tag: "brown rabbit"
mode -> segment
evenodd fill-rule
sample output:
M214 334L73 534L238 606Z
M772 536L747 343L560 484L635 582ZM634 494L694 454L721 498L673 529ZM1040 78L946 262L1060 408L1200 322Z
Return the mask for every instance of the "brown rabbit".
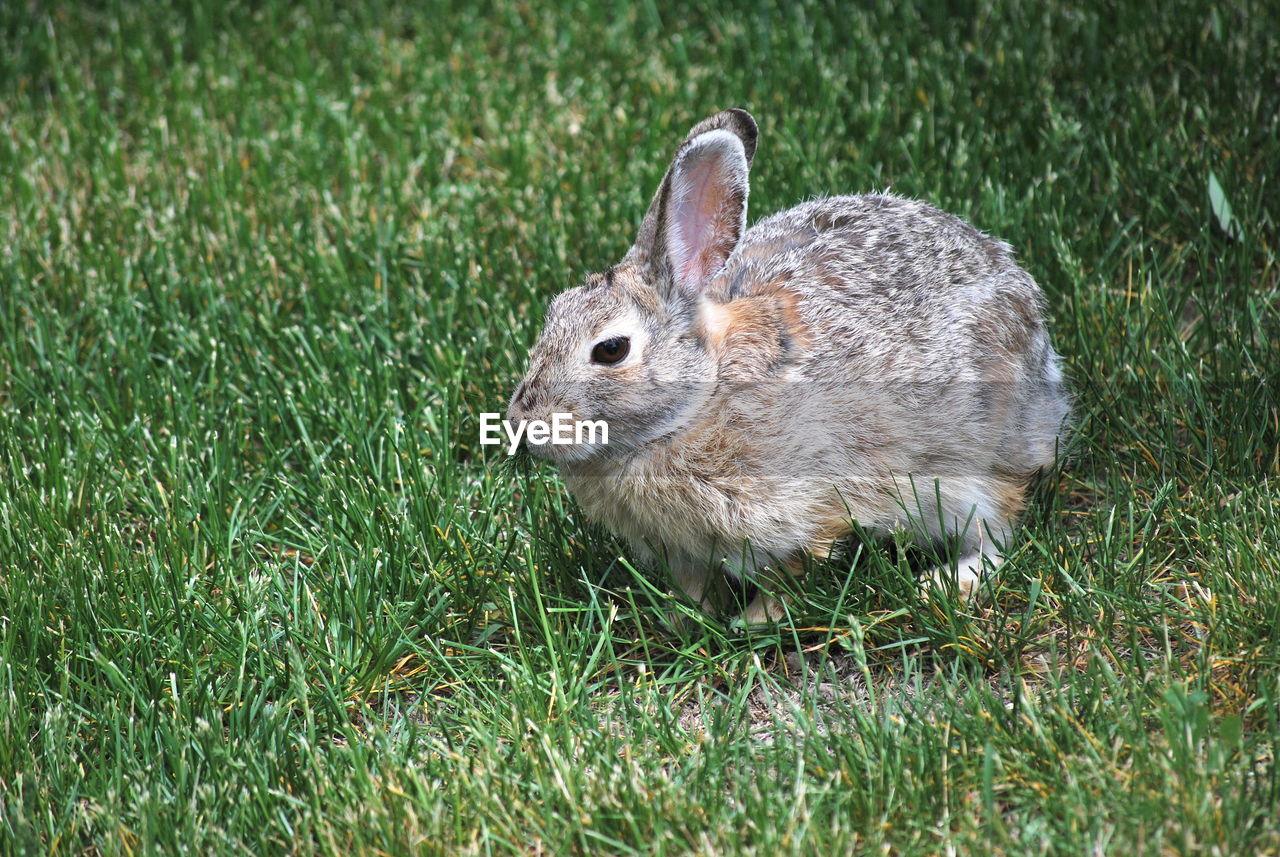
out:
M929 540L959 539L959 561L933 573L954 575L961 593L971 595L984 569L997 566L1032 476L1052 463L1070 406L1042 315L1042 293L1007 245L924 203L881 194L821 198L773 215L746 229L748 172L757 142L757 124L745 110L728 110L696 124L679 149L640 227L635 244L619 263L555 298L507 416L548 421L555 412L608 423L608 442L532 447L555 461L580 507L644 553L664 561L690 599L722 606L726 574L762 582L801 570L805 553L823 558L855 522L872 532L907 526ZM781 619L783 604L761 594L741 616L748 624Z

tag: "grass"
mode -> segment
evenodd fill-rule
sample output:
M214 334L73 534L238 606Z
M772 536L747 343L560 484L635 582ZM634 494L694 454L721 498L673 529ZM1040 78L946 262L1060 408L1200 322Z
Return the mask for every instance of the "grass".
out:
M812 3L603 9L587 4L399 5L34 3L0 7L0 841L2 854L1259 854L1280 852L1280 265L1280 94L1275 9L1267 4L870 4L862 10ZM809 576L796 620L776 633L738 636L711 618L669 631L670 596L577 513L551 470L509 468L501 451L478 445L478 413L503 409L550 296L623 253L677 140L696 119L731 104L752 109L763 129L750 200L755 218L816 194L885 189L931 201L1010 241L1045 290L1078 405L1078 432L1061 472L1042 485L991 600L973 608L922 599L909 547L860 543Z

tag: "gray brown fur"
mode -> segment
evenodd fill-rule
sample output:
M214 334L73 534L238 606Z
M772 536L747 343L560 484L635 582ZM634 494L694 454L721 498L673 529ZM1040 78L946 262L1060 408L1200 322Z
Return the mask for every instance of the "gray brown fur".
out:
M882 194L821 198L773 215L744 231L748 167L755 150L756 125L745 111L726 111L696 125L680 148L643 222L635 246L619 264L556 297L508 414L513 419L547 419L556 411L609 422L609 446L533 448L557 461L567 485L585 512L646 553L659 553L694 600L716 602L724 573L757 579L798 570L805 553L823 557L855 521L872 532L908 526L931 540L960 534L963 551L954 573L963 592L970 594L984 566L995 567L1034 473L1052 464L1069 408L1058 361L1044 326L1041 291L1003 243L924 203ZM631 338L633 354L613 367L590 362L592 344L619 334ZM782 605L762 598L743 617L750 622L778 619Z

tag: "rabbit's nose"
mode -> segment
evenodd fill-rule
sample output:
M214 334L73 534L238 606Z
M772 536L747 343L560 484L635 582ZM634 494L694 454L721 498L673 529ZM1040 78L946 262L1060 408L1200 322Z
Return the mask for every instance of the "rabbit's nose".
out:
M527 380L522 380L517 387L513 397L512 404L522 410L528 409L530 405L530 388Z
M539 390L540 372L539 375L529 374L518 385L513 397L513 404L523 410L528 411L535 405Z
M507 410L507 418L513 421L519 421L527 418L535 405L536 393L532 385L526 380L520 383L516 389Z

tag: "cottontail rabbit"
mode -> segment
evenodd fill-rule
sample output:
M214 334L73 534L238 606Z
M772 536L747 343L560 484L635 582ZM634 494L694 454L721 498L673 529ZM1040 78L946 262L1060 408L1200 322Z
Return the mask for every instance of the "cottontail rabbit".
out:
M619 263L556 297L507 414L513 420L549 420L554 412L608 423L608 442L536 446L532 451L555 461L581 508L652 559L662 558L690 599L722 607L728 575L766 583L800 571L805 553L823 558L855 522L872 533L906 526L931 541L959 540L959 560L932 573L954 576L962 594L971 594L983 569L996 567L1033 475L1052 463L1069 408L1058 363L1042 318L1042 293L1003 243L926 204L885 194L818 198L745 227L749 172L758 130L750 114L735 108L697 123L680 146L641 224L635 244ZM753 624L781 619L784 605L763 593L748 606L741 619Z

